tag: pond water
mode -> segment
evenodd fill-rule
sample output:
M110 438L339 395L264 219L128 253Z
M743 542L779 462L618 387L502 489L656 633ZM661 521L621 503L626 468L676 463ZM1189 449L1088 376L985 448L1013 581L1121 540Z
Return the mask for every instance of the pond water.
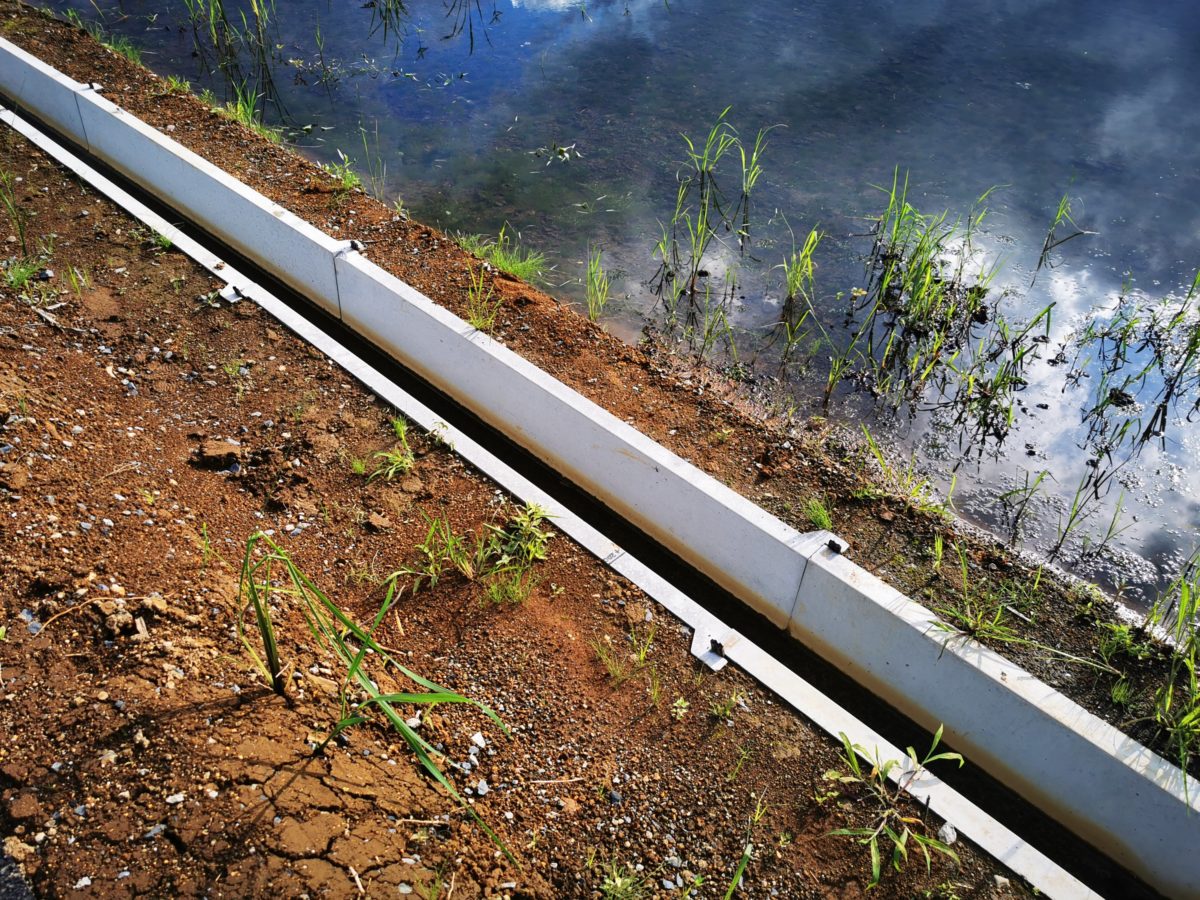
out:
M1195 411L1200 385L1200 290L1188 297L1200 259L1200 108L1191 96L1200 80L1200 10L1190 0L1007 0L815 0L811 2L708 0L374 0L368 4L294 0L261 11L261 3L225 3L228 28L207 29L213 0L55 0L51 5L135 42L148 66L226 98L239 81L305 153L330 164L349 156L373 192L446 229L495 235L501 228L547 256L550 292L583 302L586 257L597 249L613 283L605 326L634 341L645 322L777 392L783 407L867 425L877 440L901 448L963 514L1140 602L1153 595L1193 553L1200 517ZM902 246L877 246L870 233L898 169L911 208L964 220L985 190L988 213L965 244L962 226L933 252L936 295L955 309L920 320L915 289L881 287L881 274L919 271ZM701 144L725 109L748 155L760 130L768 129L745 220L739 148L731 146L716 168L712 236L702 257L693 261L685 235L706 197L681 135ZM813 279L791 304L781 264L817 225L825 236L812 255ZM679 238L664 281L654 249L665 230ZM675 216L679 184L691 172L683 216ZM915 241L938 229L913 219Z

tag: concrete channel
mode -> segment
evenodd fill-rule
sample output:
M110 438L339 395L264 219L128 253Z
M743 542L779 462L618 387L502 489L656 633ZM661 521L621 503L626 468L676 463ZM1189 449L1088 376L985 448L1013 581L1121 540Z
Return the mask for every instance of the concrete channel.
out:
M1180 770L997 654L948 630L929 612L843 556L844 545L828 532L801 534L475 329L371 262L353 244L327 236L109 101L98 86L77 83L0 38L0 94L38 120L357 333L753 609L929 731L944 723L946 741L996 778L1159 891L1172 896L1200 896L1200 858L1193 852L1200 829L1200 797L1190 795ZM552 507L563 531L629 578L695 630L694 651L710 664L737 663L828 731L897 759L904 755L728 625L717 619L463 433L448 434L457 451L517 496ZM304 337L426 429L439 424L438 416L294 311L10 110L1 118ZM1052 897L1088 897L1096 894L928 772L911 789L971 839Z

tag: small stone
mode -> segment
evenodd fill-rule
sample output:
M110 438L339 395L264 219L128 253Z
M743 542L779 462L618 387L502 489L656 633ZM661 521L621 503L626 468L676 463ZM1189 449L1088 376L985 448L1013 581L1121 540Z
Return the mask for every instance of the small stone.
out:
M995 875L994 878L996 889L1005 890L1010 887L1010 880L1002 875Z
M177 805L183 803L185 799L185 794L181 792L166 796L166 803L173 805Z
M938 830L938 839L943 843L947 845L951 845L955 843L958 837L956 828L951 823L947 822Z
M485 779L480 779L476 787L477 794L480 796L486 795L490 789Z
M663 878L661 882L663 889L667 891L672 891L676 889L676 883L670 879Z
M471 735L470 741L476 746L481 749L486 748L486 740L481 733L478 731Z
M79 879L74 886L74 890L82 890L92 885L92 878L85 876Z

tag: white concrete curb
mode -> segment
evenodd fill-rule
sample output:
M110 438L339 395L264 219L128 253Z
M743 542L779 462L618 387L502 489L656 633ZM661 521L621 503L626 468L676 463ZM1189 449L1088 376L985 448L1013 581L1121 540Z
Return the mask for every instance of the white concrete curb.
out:
M1200 859L1193 851L1200 833L1200 798L1187 802L1180 771L1002 658L972 643L948 642L926 610L827 548L829 534L802 535L444 310L403 283L86 88L62 76L0 38L0 90L51 123L78 143L358 331L460 403L594 494L727 589L931 730L944 722L949 743L1159 889L1173 895L1200 895Z

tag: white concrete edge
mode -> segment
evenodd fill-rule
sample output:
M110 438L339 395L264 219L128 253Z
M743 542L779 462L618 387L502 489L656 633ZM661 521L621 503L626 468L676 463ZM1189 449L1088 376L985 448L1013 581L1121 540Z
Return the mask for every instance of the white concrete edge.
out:
M272 294L210 252L71 153L8 110L0 108L0 120L150 228L171 238L175 247L258 304L281 323L322 352L377 395L427 431L437 433L455 452L515 497L545 507L554 518L555 526L650 596L694 630L693 650L703 657L710 639L721 643L724 655L834 738L845 733L852 742L889 759L907 759L905 754L750 641L715 617L604 536L571 511L464 434L439 419L436 414L374 368L275 298ZM910 792L986 852L1048 896L1068 900L1095 900L1099 895L931 773L923 772L910 784ZM909 770L902 765L892 776L898 781Z

